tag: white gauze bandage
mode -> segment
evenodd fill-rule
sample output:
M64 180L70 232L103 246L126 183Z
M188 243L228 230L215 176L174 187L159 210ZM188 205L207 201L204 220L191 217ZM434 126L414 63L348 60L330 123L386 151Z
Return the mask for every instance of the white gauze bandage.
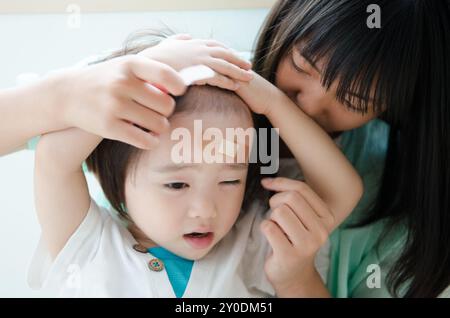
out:
M199 81L208 79L214 77L215 73L212 69L204 65L195 65L197 66L193 66L182 69L179 73L183 80L186 85L189 86Z

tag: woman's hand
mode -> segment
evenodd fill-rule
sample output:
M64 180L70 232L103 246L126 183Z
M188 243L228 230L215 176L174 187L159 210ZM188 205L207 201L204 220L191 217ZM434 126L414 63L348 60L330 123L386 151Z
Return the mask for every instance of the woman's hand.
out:
M275 104L282 98L286 98L283 92L281 92L278 88L268 81L256 73L253 72L253 78L251 81L239 83L239 87L236 92L246 103L254 113L265 115L266 117L270 117L270 114L273 110Z
M173 112L175 105L174 99L166 93L176 96L182 95L187 88L177 71L186 67L201 64L208 66L216 72L216 76L198 84L208 84L232 90L237 88L236 83L251 80L250 64L237 56L234 52L218 42L211 40L193 40L188 36L183 35L170 38L151 48L144 50L140 54L118 57L111 60L79 69L68 69L56 72L32 85L8 90L0 92L0 116L5 119L1 131L5 137L0 140L0 154L5 154L21 146L34 136L75 127L105 138L121 141L143 149L152 149L158 142L156 136L169 128L168 118Z
M314 264L315 257L320 248L326 243L330 232L334 227L335 220L331 212L324 203L307 184L299 181L283 178L264 179L262 184L266 189L278 192L271 198L269 203L272 211L270 218L261 224L261 229L271 246L273 251L266 261L265 268L266 275L276 290L278 297L329 297L328 292L316 270Z
M206 65L215 71L216 75L213 78L195 83L201 85L207 84L230 90L236 90L238 87L238 82L248 82L254 77L250 69L252 64L238 56L234 50L228 48L223 44L214 40L209 40L193 39L188 35L176 35L164 40L160 43L141 52L139 55L152 59L168 65L178 71L189 66L200 65Z
M175 101L167 92L173 95L181 95L186 91L186 86L177 72L169 66L142 56L133 55L116 58L105 62L74 70L65 70L50 76L49 81L53 81L55 88L53 102L58 105L61 110L59 113L67 127L77 127L96 135L106 138L121 141L143 149L151 149L158 144L157 135L166 131L170 127L167 117L171 115L175 106ZM155 87L162 87L162 91ZM137 126L144 128L147 132Z

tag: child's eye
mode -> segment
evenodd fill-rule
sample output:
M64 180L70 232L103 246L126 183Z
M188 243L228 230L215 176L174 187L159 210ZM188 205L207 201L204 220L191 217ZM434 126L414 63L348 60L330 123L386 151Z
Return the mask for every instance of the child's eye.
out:
M221 182L221 184L228 185L237 185L241 183L241 180L233 180L229 181L225 181Z
M185 183L177 182L173 183L170 183L163 185L167 188L173 190L181 190L185 188L189 187L189 185Z

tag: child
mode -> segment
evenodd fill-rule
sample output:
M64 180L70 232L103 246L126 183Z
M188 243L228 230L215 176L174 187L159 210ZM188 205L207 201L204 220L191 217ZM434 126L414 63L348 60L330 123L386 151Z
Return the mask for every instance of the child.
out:
M299 288L305 275L313 276L306 264L328 237L324 234L337 226L351 211L361 196L362 188L360 179L330 139L310 119L266 82L258 77L248 85L243 84L239 92L253 111L267 116L280 131L280 135L291 149L301 167L310 187L281 179L263 182L265 188L280 192L271 199L272 215L265 221L263 202L246 194L250 201L245 212L241 212L246 187L251 140L237 146L245 149L245 162L217 163L173 164L174 141L169 136L182 127L194 135L194 120L202 120L203 128L217 128L225 135L226 128L245 129L253 127L252 117L244 102L233 93L208 87L192 88L178 102L168 128L161 124L159 138L153 150L143 151L115 141L106 140L77 129L71 129L43 136L37 146L35 172L36 208L43 231L42 239L30 272L31 283L43 284L60 296L93 297L258 297L270 296L291 297L306 295ZM90 199L81 165L86 158L91 169L95 172L112 207L128 222L127 226L122 225ZM274 225L285 234L284 238L301 252L286 254L286 262L279 267L280 258L287 252ZM286 122L278 121L287 111L292 113ZM203 145L193 145L192 153L203 151ZM268 109L270 98L274 109ZM157 86L165 86L162 80ZM316 192L322 199L315 197Z

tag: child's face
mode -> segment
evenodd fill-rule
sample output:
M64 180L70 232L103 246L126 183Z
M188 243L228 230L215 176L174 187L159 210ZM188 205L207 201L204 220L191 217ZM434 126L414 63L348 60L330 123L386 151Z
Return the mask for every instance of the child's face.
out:
M183 163L175 165L172 155L173 145L180 144L180 140L171 140L171 134L175 128L186 128L194 139L194 120L202 120L202 126L203 132L210 127L218 128L226 138L226 128L252 128L253 124L250 116L206 114L187 115L183 114L171 118L171 131L160 136L160 144L157 149L149 151L142 155L135 171L131 170L126 182L125 188L128 212L137 227L157 246L161 246L182 257L194 260L202 258L229 232L239 215L244 196L248 166L248 155L252 141L246 138L244 162L231 164L223 163L202 163L189 164ZM198 155L210 141L203 141L203 145L192 146L192 159L195 151ZM235 158L234 162L239 161Z

